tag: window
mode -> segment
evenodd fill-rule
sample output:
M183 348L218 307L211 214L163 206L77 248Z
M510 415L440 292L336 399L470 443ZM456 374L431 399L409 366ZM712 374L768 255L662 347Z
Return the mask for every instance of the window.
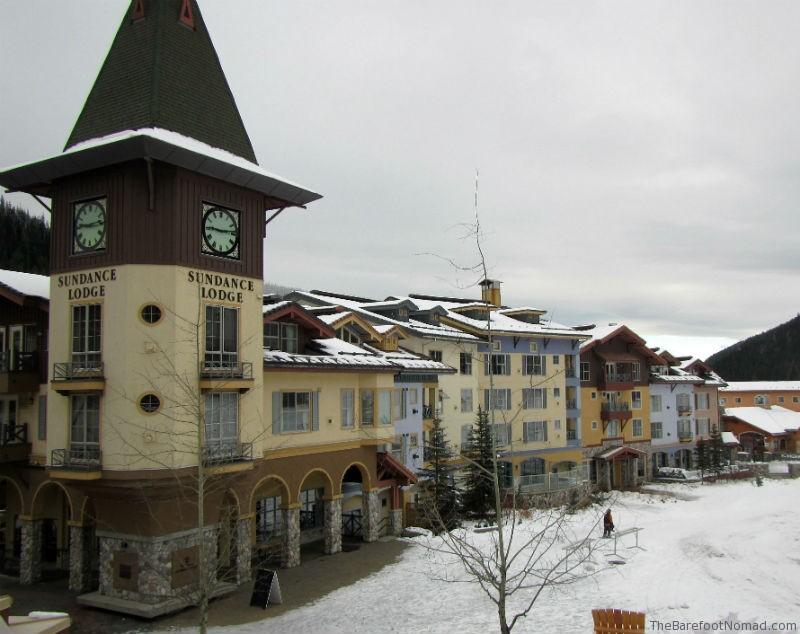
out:
M409 436L409 446L412 448L417 448L419 444L419 436L418 432L412 432Z
M741 397L735 397L735 402L736 404L740 404L741 402Z
M793 396L792 398L792 402L795 403L800 403L800 397L798 396Z
M390 390L383 389L378 391L378 416L381 425L392 425L392 391Z
M487 411L491 409L510 410L511 408L511 389L498 389L490 390L486 389L484 392L484 407ZM490 399L490 392L491 394L491 402Z
M643 436L643 423L641 419L632 419L632 435L635 437L639 437Z
M407 393L408 399L408 405L418 405L418 392L417 388L409 388Z
M206 322L205 343L205 367L223 369L235 367L238 363L238 309L219 306L207 305L205 313Z
M232 446L238 442L238 392L212 392L205 395L205 447L219 448L223 446Z
M72 395L71 404L70 450L75 460L95 460L99 458L99 395Z
M650 408L651 412L662 412L662 399L661 395L650 395Z
M75 370L93 370L100 367L101 357L101 304L85 304L72 307L72 363Z
M153 413L157 411L160 407L161 403L157 395L153 394L145 394L140 398L139 402L139 406L142 411L146 413Z
M319 489L309 489L300 491L300 527L301 531L311 529L322 524L322 502L323 490Z
M690 394L678 394L676 397L676 401L677 411L680 413L691 412Z
M597 430L598 428L598 423L597 421L593 421L592 420L591 425L592 430Z
M560 398L560 389L559 387L555 387L554 389L553 387L553 394L554 398Z
M552 355L552 363L554 366L560 364L560 359L559 355Z
M297 432L309 431L310 427L312 410L312 392L278 392L280 399L279 419L280 423L280 433Z
M722 406L726 405L727 400L726 397L720 397L719 400L719 405Z
M341 426L345 428L353 428L355 423L355 405L354 401L355 395L353 389L342 389L340 393L341 409Z
M258 499L256 503L255 519L256 523L256 543L266 543L272 538L280 535L282 531L282 525L281 498L277 496Z
M606 437L616 437L620 436L620 424L619 420L609 420L605 432Z
M511 426L506 424L499 423L493 425L493 434L495 446L501 446L508 445L510 441L510 430Z
M547 406L547 395L546 388L526 388L522 390L523 401L522 404L524 409L545 409Z
M757 405L765 405L769 403L769 399L768 396L764 395L756 395L754 398L754 404Z
M441 350L430 350L429 353L430 358L434 361L438 362L442 362L443 357L442 352Z
M709 409L709 393L695 393L695 409L705 410Z
M778 396L777 399L778 403L782 404L786 401L785 400L784 396Z
M597 393L596 391L592 391L591 394L591 400L596 400L597 398Z
M544 375L546 372L546 361L544 355L523 355L522 362L523 375Z
M160 321L162 316L162 312L159 306L152 304L148 304L143 306L140 312L141 317L144 322L150 325L154 325Z
M678 433L678 437L682 439L692 437L691 424L691 420L679 420L677 429Z
M556 419L555 421L554 419L554 429L557 430L561 430L561 421L560 419Z
M545 468L546 464L544 459L538 458L530 458L525 460L521 463L520 470L522 476L545 475Z
M584 382L590 381L590 363L581 361L580 364L580 380Z
M631 365L632 381L640 381L641 373L641 366L639 362L633 362Z
M642 409L642 396L641 391L635 390L631 392L631 405L632 409Z
M501 342L499 341L492 341L491 344L491 348L493 352L500 352L501 350Z
M472 373L472 357L470 353L461 352L460 355L460 374L471 375Z
M360 410L361 418L360 420L362 425L373 425L375 421L374 407L375 397L374 390L366 389L360 391Z
M710 427L710 418L696 418L696 434L699 436L708 436Z
M392 421L397 421L406 418L407 413L406 398L406 388L394 388L391 393Z
M484 354L484 372L487 377L490 373L490 361L491 363L491 375L510 375L510 354L491 354L493 355Z
M461 394L460 401L461 407L460 412L473 412L473 393L472 389L466 388L468 389L461 389Z
M547 429L547 421L531 421L523 423L523 434L524 436L523 440L525 443L532 442L545 442L548 440Z
M264 324L263 335L263 347L277 351L281 351L294 354L298 353L298 325L284 322L270 322Z
M651 437L654 439L658 439L663 438L663 426L662 422L651 422Z
M46 440L46 435L47 425L46 421L47 417L47 396L42 395L38 397L38 440Z
M344 326L337 331L337 337L346 342L356 345L361 345L361 338L358 333L351 328Z

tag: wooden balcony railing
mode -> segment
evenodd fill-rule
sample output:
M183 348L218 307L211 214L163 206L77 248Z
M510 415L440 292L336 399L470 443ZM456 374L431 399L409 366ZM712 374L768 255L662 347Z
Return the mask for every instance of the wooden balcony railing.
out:
M26 423L15 425L6 425L0 426L0 446L27 444L28 440L28 427Z

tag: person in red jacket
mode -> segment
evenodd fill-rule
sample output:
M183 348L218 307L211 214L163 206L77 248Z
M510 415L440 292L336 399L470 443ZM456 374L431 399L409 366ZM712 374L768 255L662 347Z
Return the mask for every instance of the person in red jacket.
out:
M604 515L603 521L604 529L603 538L611 538L611 533L614 529L614 525L612 516L610 507Z

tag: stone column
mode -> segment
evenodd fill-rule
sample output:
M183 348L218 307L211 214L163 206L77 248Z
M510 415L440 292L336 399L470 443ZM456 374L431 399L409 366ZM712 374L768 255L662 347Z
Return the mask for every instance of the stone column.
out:
M378 527L380 519L380 504L378 490L362 491L362 538L364 542L373 542L378 540Z
M392 536L400 536L403 531L403 512L401 508L397 508L395 509L391 509L389 513L389 531Z
M253 533L253 526L254 522L252 517L241 517L237 523L237 580L239 584L245 583L250 581L252 577L251 570L252 548L251 536Z
M92 530L91 526L69 525L70 534L69 553L69 590L78 593L88 593L91 589L91 577L92 573L91 566Z
M285 568L290 568L299 566L301 561L300 554L300 510L299 505L292 505L282 510L284 522L282 541L281 562L281 566Z
M324 539L324 552L327 554L334 554L342 551L342 496L335 496L331 498L324 500L324 527L323 531Z
M36 583L41 580L42 536L42 520L21 519L21 543L20 566L20 583L23 585L30 585Z

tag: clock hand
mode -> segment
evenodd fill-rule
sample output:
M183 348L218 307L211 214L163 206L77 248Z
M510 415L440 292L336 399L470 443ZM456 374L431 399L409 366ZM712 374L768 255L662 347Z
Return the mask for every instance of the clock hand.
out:
M87 228L100 225L103 223L99 221L97 222L85 224L81 224L77 225L77 228Z

